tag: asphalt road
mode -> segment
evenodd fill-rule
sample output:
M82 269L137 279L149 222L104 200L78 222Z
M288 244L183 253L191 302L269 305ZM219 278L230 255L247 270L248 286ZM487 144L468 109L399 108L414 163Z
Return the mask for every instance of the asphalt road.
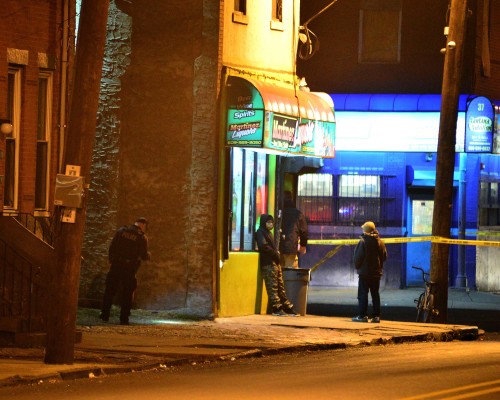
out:
M448 309L448 323L473 326L477 326L487 332L500 332L500 312L497 310L482 310L460 309ZM307 313L311 315L328 316L351 317L357 315L358 311L357 306L352 305L324 304L307 304ZM413 307L386 307L382 306L382 319L397 321L410 322L415 321L416 315L416 309Z
M399 399L411 400L424 399L489 399L500 398L500 380L498 374L500 358L500 341L477 341L465 342L453 341L374 346L331 351L302 352L264 357L160 369L156 371L138 372L84 380L57 382L36 385L0 389L0 399L5 400L35 400L40 399L63 400L91 400L216 399L284 399L288 400L301 399L386 400Z

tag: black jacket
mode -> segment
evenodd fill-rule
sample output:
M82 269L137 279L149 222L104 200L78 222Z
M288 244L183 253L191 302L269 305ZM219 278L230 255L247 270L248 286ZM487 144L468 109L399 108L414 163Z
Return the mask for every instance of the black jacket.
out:
M268 214L262 214L260 218L260 222L259 227L255 234L255 238L259 252L260 266L269 265L273 263L280 264L280 257L279 252L277 248L272 234L266 227L266 222L270 220L274 221L273 217Z
M298 249L299 239L301 247L306 247L308 239L308 229L306 219L301 211L294 207L293 203L289 204L285 204L285 206L283 214L281 228L280 249L279 249L282 254L296 254Z
M115 265L127 266L136 269L140 266L141 259L146 261L149 257L147 237L145 236L143 231L136 225L120 227L115 234L109 248L109 261Z
M387 258L387 253L385 245L380 239L378 231L376 230L370 233L363 233L360 240L357 245L354 252L354 264L360 277L381 277L382 275L383 264Z

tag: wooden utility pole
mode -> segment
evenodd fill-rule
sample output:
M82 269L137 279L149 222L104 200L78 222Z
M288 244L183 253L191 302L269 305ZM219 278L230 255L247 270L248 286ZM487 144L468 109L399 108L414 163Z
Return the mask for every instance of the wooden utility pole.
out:
M442 97L437 157L437 164L432 231L432 235L446 238L450 237L454 164L455 158L456 130L458 113L458 107L465 40L465 32L468 9L466 0L451 0L451 4L448 36L447 36L442 88ZM439 315L433 318L434 322L447 323L448 282L449 244L431 243L431 280L437 283L435 305L439 311Z
M64 164L80 166L82 175L88 183L95 136L96 122L107 24L109 0L83 0L81 8L73 89L64 160ZM73 364L77 307L82 243L85 225L86 209L86 201L84 197L83 208L77 209L75 223L62 223L61 231L56 241L56 271L50 286L50 305L47 318L47 341L44 361L48 364Z

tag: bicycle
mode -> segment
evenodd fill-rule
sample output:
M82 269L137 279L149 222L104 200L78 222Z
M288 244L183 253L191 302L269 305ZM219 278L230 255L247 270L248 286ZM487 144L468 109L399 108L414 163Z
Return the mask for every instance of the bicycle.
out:
M422 278L425 284L425 291L420 294L419 298L414 300L417 305L417 315L416 322L422 322L427 323L431 321L432 316L436 316L439 314L439 310L434 307L434 303L435 299L434 290L436 283L427 279L431 275L425 272L423 268L412 266L413 269L420 270L422 273Z

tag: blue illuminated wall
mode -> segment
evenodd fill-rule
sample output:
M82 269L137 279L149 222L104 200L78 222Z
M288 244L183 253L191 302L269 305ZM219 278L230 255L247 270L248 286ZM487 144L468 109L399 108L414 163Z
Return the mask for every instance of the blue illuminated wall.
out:
M383 188L388 199L381 207L385 223L377 227L382 237L400 237L408 235L408 210L410 196L416 193L433 196L435 185L435 178L410 180L407 174L408 167L424 176L426 171L435 176L436 162L436 152L420 151L360 151L352 150L338 150L334 159L324 159L324 165L316 172L337 175L355 173L388 177ZM480 183L480 164L483 163L485 170L495 170L499 156L487 154L463 154L457 153L455 159L455 167L452 212L452 238L476 239L478 220L478 203ZM441 95L402 95L340 94L331 96L334 101L337 121L337 134L341 136L347 132L340 132L342 112L363 111L368 113L381 112L403 112L426 113L440 111ZM352 261L354 246L344 246L336 255L316 269L312 277L311 285L340 286L356 286L357 278ZM407 259L407 244L388 244L389 257L385 269L382 286L394 288L405 287L407 282L406 278L412 262ZM475 272L476 252L474 246L461 247L451 244L449 271L450 286L455 286L461 277L465 273L468 287L475 287ZM310 238L358 238L361 232L361 228L356 226L348 227L310 225ZM301 258L301 267L311 267L321 260L327 252L336 246L310 246L307 255ZM466 106L467 96L460 96L459 112L464 113ZM460 179L461 169L467 186L460 188ZM360 143L360 147L366 147L366 143ZM460 204L465 205L464 211L460 208ZM460 232L466 232L461 237Z

